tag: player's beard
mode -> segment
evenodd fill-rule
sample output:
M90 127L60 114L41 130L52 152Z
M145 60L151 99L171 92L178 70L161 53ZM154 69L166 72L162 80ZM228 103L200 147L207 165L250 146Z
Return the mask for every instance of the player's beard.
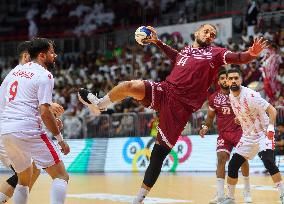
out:
M234 92L235 91L239 91L240 90L240 86L236 84L232 84L230 87L230 90Z
M55 68L55 62L46 61L45 64L48 70L56 69Z
M230 87L229 86L225 86L222 84L220 84L221 89L225 90L229 90Z
M204 43L202 40L201 40L197 38L196 41L201 47L205 47L210 45L211 43L205 41Z

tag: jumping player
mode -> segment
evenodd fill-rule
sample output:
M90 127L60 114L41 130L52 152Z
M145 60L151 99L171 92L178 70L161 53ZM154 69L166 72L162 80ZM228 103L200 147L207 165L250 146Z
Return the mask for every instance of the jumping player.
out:
M236 122L234 114L230 104L229 97L229 87L227 83L227 73L226 69L222 69L218 75L218 85L220 86L220 90L217 91L209 97L209 107L207 113L207 117L204 124L199 132L200 136L203 138L212 125L216 115L216 120L218 129L217 148L217 167L216 174L217 178L216 182L217 190L217 194L215 198L210 201L210 204L215 204L225 198L224 190L225 168L226 162L230 159L230 155L232 150L238 143L242 135L242 130L240 125ZM241 166L242 173L244 177L244 202L251 203L252 199L250 194L249 173L249 165L247 161Z
M195 31L195 40L193 44L183 48L180 52L168 46L157 38L157 33L153 27L147 27L151 32L151 38L145 39L145 43L152 43L162 50L171 60L174 65L170 74L165 81L158 83L148 81L136 80L123 82L113 88L107 95L100 99L93 94L84 89L79 92L79 100L83 103L88 106L91 111L97 114L102 110L106 108L114 102L118 102L128 97L132 97L137 100L141 101L144 106L149 107L159 112L159 125L157 126L158 132L157 139L151 154L150 163L146 171L142 185L133 203L143 203L143 201L155 183L161 171L161 168L164 160L176 143L184 127L193 113L199 109L207 98L207 90L214 80L216 80L220 66L230 63L237 64L247 63L256 58L266 46L266 41L261 38L255 40L254 44L250 47L248 51L239 53L232 53L225 48L210 46L217 34L215 26L208 24L203 24Z
M279 191L281 203L284 204L284 184L283 186L281 175L278 168L275 163L274 158L274 135L275 131L274 128L277 112L274 107L261 97L259 93L241 85L242 81L241 72L237 69L232 69L228 71L228 84L230 87L230 93L229 97L233 111L240 122L243 132L243 134L236 148L236 152L232 157L229 163L228 170L227 184L228 190L228 197L218 203L223 204L235 204L234 194L236 185L238 180L238 171L241 166L246 160L254 158L257 153L264 165L270 174L274 183Z

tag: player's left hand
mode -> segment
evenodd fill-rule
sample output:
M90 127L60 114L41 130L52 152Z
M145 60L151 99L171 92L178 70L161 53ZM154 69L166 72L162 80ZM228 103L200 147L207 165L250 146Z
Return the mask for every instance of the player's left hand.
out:
M275 134L274 125L270 124L269 125L267 129L267 136L269 140L273 140Z
M68 144L63 140L60 142L57 143L59 144L61 148L61 152L65 155L66 155L70 152L70 148Z
M60 117L64 112L64 109L60 104L56 103L52 103L50 107L50 108L52 112L56 117Z
M266 40L262 37L258 38L255 38L254 41L253 45L248 49L250 50L248 50L250 55L252 56L256 56L255 57L259 55L263 50L264 49L268 47L268 41Z

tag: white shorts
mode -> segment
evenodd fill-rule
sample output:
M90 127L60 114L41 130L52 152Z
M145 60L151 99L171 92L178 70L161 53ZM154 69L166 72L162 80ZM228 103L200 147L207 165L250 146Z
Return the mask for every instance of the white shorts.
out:
M2 134L2 141L6 151L7 155L11 161L12 165L16 172L21 172L31 166L33 161L37 168L46 168L58 163L61 161L60 153L57 147L49 137L45 134L37 135L27 132L21 132L17 133Z
M242 136L236 147L236 153L240 154L241 155L247 159L252 159L260 152L269 149L273 150L274 148L274 140L270 140L265 136L263 136L257 140L253 140L243 137Z
M8 157L2 142L2 141L1 137L2 138L0 135L0 159L4 166L9 167L11 166L11 161Z

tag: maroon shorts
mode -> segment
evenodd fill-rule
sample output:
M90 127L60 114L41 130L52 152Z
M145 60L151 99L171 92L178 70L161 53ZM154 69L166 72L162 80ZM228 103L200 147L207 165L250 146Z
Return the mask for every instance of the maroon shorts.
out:
M240 129L239 131L233 132L224 132L220 133L217 139L217 147L216 151L219 152L225 151L226 152L229 154L230 154L234 146L235 147L237 145L242 135L242 131Z
M155 110L159 112L159 123L157 127L158 132L157 139L160 144L168 148L172 148L176 143L190 117L193 112L183 107L185 106L168 93L167 89L164 84L160 83L152 82L148 81L144 81L145 87L145 95L144 100L140 101L144 106Z

